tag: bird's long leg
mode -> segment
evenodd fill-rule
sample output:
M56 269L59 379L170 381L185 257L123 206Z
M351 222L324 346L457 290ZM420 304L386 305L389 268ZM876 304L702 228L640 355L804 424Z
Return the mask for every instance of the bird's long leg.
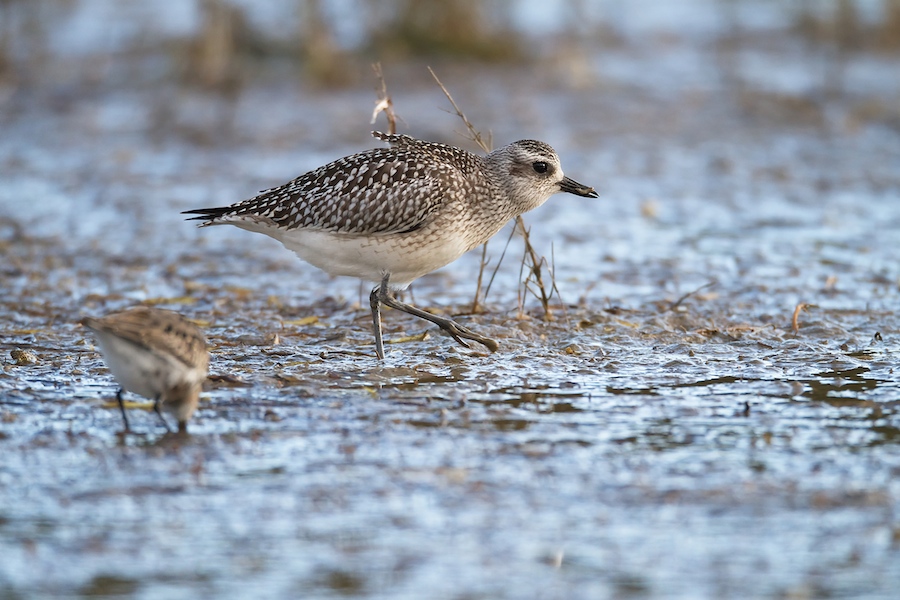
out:
M389 278L389 274L385 274L380 286L373 289L370 294L370 305L372 313L377 357L382 360L384 359L384 354L382 332L380 308L379 291L383 288L387 288Z
M389 275L385 275L381 285L373 291L373 295L377 292L377 299L379 303L434 323L449 334L459 343L466 347L470 347L462 338L480 343L493 352L498 350L499 344L495 340L482 336L450 319L437 316L397 300L391 293L388 286ZM376 331L376 345L380 344L380 331Z
M160 409L160 398L158 395L154 400L153 409L160 419L165 428L168 434L172 432L169 426Z
M123 397L122 397L124 390L123 388L119 388L116 397L124 422L125 432L129 432L130 428L125 409Z

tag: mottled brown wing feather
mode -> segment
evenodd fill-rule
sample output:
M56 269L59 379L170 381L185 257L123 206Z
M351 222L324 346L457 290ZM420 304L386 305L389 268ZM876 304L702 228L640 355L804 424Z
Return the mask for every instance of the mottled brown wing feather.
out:
M89 328L110 333L154 352L161 351L169 353L188 366L208 366L208 354L205 337L199 329L188 320L174 312L146 307L137 307L132 309L100 318L85 317L81 322Z
M264 191L255 197L229 207L188 211L213 224L248 219L266 221L287 229L302 228L350 234L386 234L406 232L420 228L448 198L447 194L470 194L473 182L466 175L477 168L478 157L438 144L419 142L372 150L345 157L303 175L284 185Z

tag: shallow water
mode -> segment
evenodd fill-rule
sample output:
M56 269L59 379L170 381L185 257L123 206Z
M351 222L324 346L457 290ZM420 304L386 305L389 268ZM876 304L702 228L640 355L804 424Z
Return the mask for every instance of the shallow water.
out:
M291 85L250 88L228 109L218 99L179 89L101 89L91 98L31 98L6 116L0 141L3 365L0 386L0 593L9 598L114 595L154 598L317 596L479 598L892 597L900 584L898 315L900 200L900 134L890 112L860 117L859 105L896 95L897 64L862 55L847 65L847 89L837 96L802 96L800 108L781 88L797 65L814 65L822 58L785 39L778 45L779 65L759 68L776 50L749 46L740 61L743 89L722 82L713 50L701 43L666 41L666 61L644 47L609 48L590 56L586 81L546 66L532 73L448 68L441 75L474 122L490 127L498 144L525 136L548 140L560 152L567 175L598 188L600 201L558 196L527 217L535 246L553 263L559 294L550 322L532 294L519 301L520 240L513 240L481 314L467 315L480 257L475 253L413 285L414 302L450 313L502 343L496 355L460 347L427 323L387 312L388 358L375 361L365 287L316 272L269 239L229 228L196 230L178 211L236 201L332 159L375 144L366 137L373 99L368 88L326 94ZM135 434L121 435L115 387L78 318L124 308L141 301L175 309L203 324L211 343L213 376L187 439L164 436L153 413L132 409ZM466 144L424 69L408 68L387 81L412 135ZM509 233L504 231L488 247L494 268ZM796 332L790 321L798 302L815 305L800 314ZM16 365L15 349L33 353Z

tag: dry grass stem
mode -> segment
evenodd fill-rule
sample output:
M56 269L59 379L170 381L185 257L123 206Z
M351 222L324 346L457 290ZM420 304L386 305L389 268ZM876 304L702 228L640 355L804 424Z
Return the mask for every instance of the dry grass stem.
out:
M490 153L492 149L492 140L489 138L486 142L482 135L467 118L455 101L447 89L432 69L428 67L430 73L447 98L457 115L463 122L466 126L470 134L472 140L486 153Z
M538 288L538 293L531 292L541 300L545 321L552 318L549 302L554 282L549 293L542 277L541 266L545 259L539 256L530 242L529 232L521 215L515 218L516 226L523 235L526 258L530 261L529 272L534 278L534 282ZM457 116L462 120L470 134L470 138L487 154L491 151L491 139L485 140L480 131L476 129L463 112L431 67L427 67L430 73L449 101ZM481 268L478 278L479 284L473 304L473 311L479 302L478 295L484 269L487 263L482 259ZM520 316L523 312L522 303L525 298L520 298ZM523 285L527 287L527 278ZM497 266L502 262L502 257ZM487 290L484 295L486 300Z
M377 101L373 113L371 123L375 123L379 114L384 111L388 122L388 134L396 134L397 126L396 128L397 117L394 111L392 99L388 93L380 62L376 62L371 66L379 83L380 88L377 92Z
M479 271L477 279L476 288L472 304L471 313L478 313L480 309L479 298L480 300L483 281L483 277L485 269L489 263L489 259L487 257L487 250L488 244L487 242L482 245L482 255L481 255Z
M711 281L683 295L670 305L668 308L669 311L673 311L677 309L686 299L711 286L715 285L716 281Z
M547 287L544 282L542 274L542 266L546 261L543 256L539 257L530 242L530 232L525 226L524 219L520 216L516 216L516 224L521 232L525 241L525 253L523 257L523 262L527 259L530 261L529 274L524 283L527 289L540 300L544 311L544 320L551 320L552 316L550 308L550 297L552 290L548 292ZM537 293L527 287L527 283L532 276L538 289Z
M551 285L551 296L554 292L560 303L560 308L563 314L563 317L567 325L569 324L565 301L564 301L558 288L555 276L555 246L551 241L551 258L549 266Z
M443 92L458 116L465 124L470 134L472 140L476 142L485 153L491 152L491 140L485 141L480 133L468 119L457 104L448 90L440 80L434 71L428 67L430 73ZM481 287L485 268L487 264L486 258L487 254L487 242L483 245L482 258L477 279L477 284L475 294L472 303L472 313L478 312L480 300ZM485 290L484 298L486 301L487 290ZM502 262L502 256L497 266ZM493 281L493 275L490 280ZM494 274L496 274L496 268Z
M515 234L515 227L511 231L497 264L494 269L486 287L484 293L484 298L486 298L488 294L501 265L504 258L507 252L512 239Z
M791 322L793 334L797 334L799 331L799 317L801 312L806 311L810 308L814 308L816 305L805 303L798 303L794 309Z

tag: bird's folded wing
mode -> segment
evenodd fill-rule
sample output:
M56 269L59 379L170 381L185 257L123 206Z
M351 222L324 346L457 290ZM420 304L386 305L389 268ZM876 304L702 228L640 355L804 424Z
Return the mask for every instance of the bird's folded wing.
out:
M447 189L464 195L470 186L469 180L455 167L439 161L425 164L416 153L392 149L380 149L345 158L310 172L284 185L265 191L253 198L233 206L226 212L214 218L211 224L250 219L288 229L302 228L338 233L371 235L400 233L415 230L426 224L437 209L448 200Z

